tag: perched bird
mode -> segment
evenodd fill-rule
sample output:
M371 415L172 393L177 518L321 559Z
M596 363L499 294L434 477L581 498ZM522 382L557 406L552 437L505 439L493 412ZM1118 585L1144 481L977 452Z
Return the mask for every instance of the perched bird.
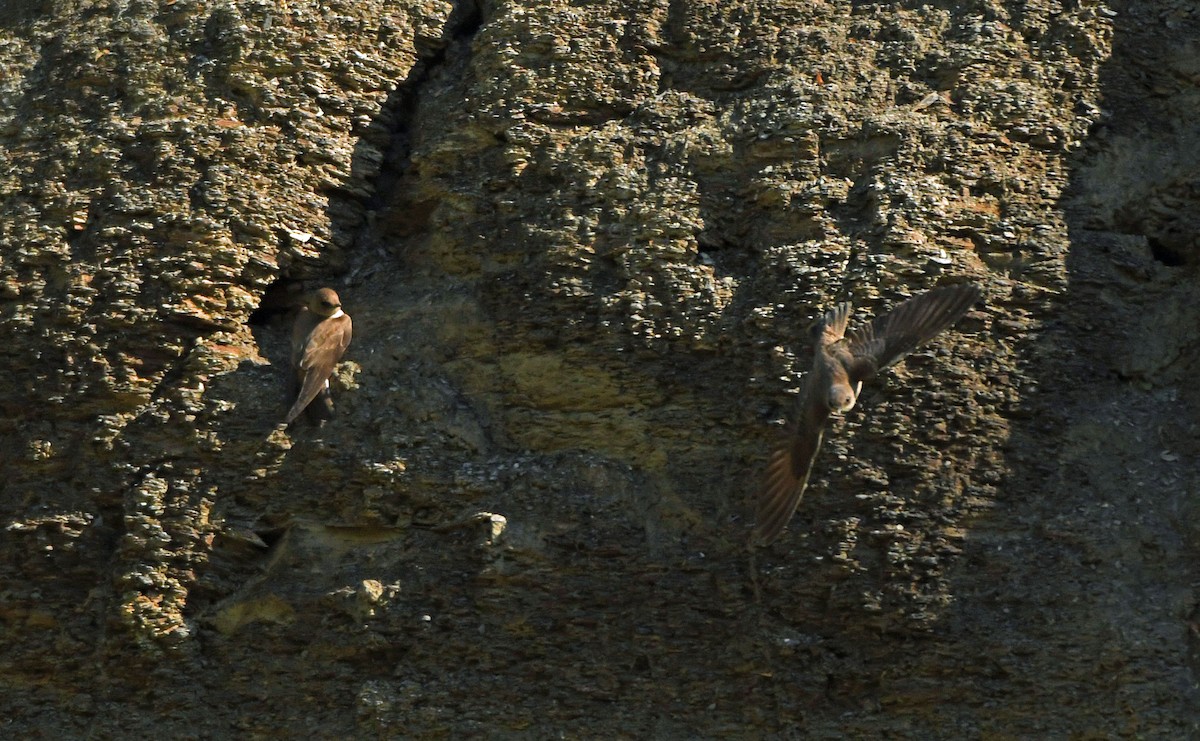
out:
M351 317L343 311L337 293L329 288L321 288L308 296L293 325L291 362L292 366L292 392L296 396L283 424L291 424L320 395L322 408L317 414L321 420L328 418L332 411L328 379L350 343L352 334Z
M847 301L829 310L812 329L816 344L812 369L807 376L799 399L796 418L787 441L772 453L768 463L764 483L757 499L754 540L763 546L777 538L792 517L807 484L812 466L822 441L825 423L832 412L844 413L855 405L862 383L956 322L981 296L980 288L972 284L939 287L905 301L888 314L875 318L870 324L847 335L846 330L852 307Z

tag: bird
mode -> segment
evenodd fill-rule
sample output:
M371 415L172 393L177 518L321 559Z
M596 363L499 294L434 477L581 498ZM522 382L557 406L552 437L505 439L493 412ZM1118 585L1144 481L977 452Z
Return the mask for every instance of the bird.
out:
M898 361L910 352L959 320L980 299L981 291L977 285L968 283L938 287L904 301L887 314L879 316L865 326L847 334L846 330L852 310L851 302L843 302L828 310L812 329L815 342L813 365L805 380L788 437L769 457L762 486L758 493L752 544L767 545L779 536L794 514L807 484L813 464L822 442L826 422L831 414L847 412L854 407L864 382Z
M316 290L307 296L293 324L291 345L292 387L295 399L284 420L284 425L289 425L321 395L323 410L318 414L322 422L332 411L328 379L351 342L352 332L352 318L342 309L340 299L335 291L327 287Z

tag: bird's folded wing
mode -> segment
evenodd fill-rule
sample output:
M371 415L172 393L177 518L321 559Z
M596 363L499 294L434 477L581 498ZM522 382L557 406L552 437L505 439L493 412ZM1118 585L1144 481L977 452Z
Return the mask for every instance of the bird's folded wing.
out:
M350 343L352 326L349 316L345 315L337 320L327 320L317 325L309 336L298 364L298 370L303 376L299 394L284 420L287 425L297 418L320 392Z

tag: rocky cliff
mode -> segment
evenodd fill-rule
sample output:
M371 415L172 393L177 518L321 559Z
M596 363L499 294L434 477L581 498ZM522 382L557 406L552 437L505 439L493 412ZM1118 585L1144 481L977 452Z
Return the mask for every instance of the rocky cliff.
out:
M1198 732L1200 445L1198 231L1200 12L1189 0L991 0L903 2L588 2L0 0L0 679L5 733L15 736L692 738L697 737L1185 737ZM747 551L748 504L810 361L807 325L834 301L853 300L860 321L940 282L981 284L986 298L954 328L877 380L832 428L797 516L778 543ZM332 285L355 320L355 341L333 380L335 420L283 429L289 305L299 290Z

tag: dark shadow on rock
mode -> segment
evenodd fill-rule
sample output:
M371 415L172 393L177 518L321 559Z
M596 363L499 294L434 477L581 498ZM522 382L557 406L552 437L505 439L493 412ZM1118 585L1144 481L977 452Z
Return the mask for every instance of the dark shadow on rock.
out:
M1197 666L1186 661L1185 639L1196 631L1186 614L1200 601L1195 589L1200 541L1195 493L1200 487L1200 396L1191 380L1200 362L1200 295L1196 285L1200 158L1195 129L1194 74L1200 19L1188 3L1113 2L1113 54L1099 66L1099 110L1081 101L1076 114L1095 123L1076 149L1064 156L1068 177L1058 204L1066 233L1065 282L1038 285L1024 270L1059 236L1055 224L1015 245L1007 269L1025 285L1005 306L1011 323L1025 316L1040 317L1040 327L1008 340L1024 362L1023 383L1010 414L1011 434L1004 451L1011 472L997 484L993 509L974 521L954 573L955 603L938 632L962 649L966 667L972 665L969 696L1017 709L1037 710L1016 677L1057 677L1056 682L1089 686L1089 702L1076 709L1098 728L1118 729L1131 720L1124 708L1138 708L1136 733L1181 737L1195 735L1200 724ZM1029 718L1012 717L1007 732L1033 731ZM1081 44L1087 37L1067 36L1064 44ZM1090 50L1072 46L1085 59Z
M44 15L46 9L49 4L49 0L0 0L0 26L12 28L22 23L34 20Z

